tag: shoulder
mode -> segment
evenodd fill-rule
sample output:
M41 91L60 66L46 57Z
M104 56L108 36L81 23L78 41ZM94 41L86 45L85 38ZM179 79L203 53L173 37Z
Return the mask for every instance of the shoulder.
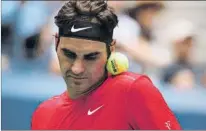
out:
M150 91L157 90L157 89L150 78L146 75L135 73L130 72L126 72L124 73L123 73L112 78L112 83L114 83L118 85L122 85L122 88L125 88L130 92L131 89L133 92L141 93L148 92L148 90Z
M159 92L158 90L152 82L150 78L146 75L139 74L130 72L126 72L119 75L113 77L109 83L108 81L108 85L113 87L111 88L116 91L120 91L126 93L127 96L130 97L146 97L150 95L155 95L159 94Z
M42 122L46 124L46 122L47 124L55 112L56 110L57 109L61 107L63 105L64 101L65 92L60 95L54 96L43 102L37 107L32 116L32 121L31 125L33 129L41 127L41 128L43 127L39 125L42 123Z
M112 85L113 87L117 87L118 89L123 88L129 89L132 84L133 86L133 83L142 77L143 77L143 75L135 73L129 72L123 72L125 73L121 73L120 75L113 76L109 78L111 79L110 82L109 81L108 85Z
M127 71L129 72L125 72L120 74L113 77L114 80L122 80L133 81L137 79L143 75L141 74L131 72Z
M147 101L160 100L159 98L163 99L162 98L162 95L158 88L154 85L151 79L146 75L142 75L133 81L133 82L130 86L127 91L127 97L130 99L134 99L138 100L137 99L141 101L141 100L146 102Z

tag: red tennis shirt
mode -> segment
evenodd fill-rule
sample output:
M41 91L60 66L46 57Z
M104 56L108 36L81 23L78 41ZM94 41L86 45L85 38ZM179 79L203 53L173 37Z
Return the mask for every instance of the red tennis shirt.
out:
M51 98L41 103L34 113L32 118L31 129L36 130L55 130L62 130L60 129L69 130L78 130L82 129L86 130L90 130L94 129L99 130L137 130L152 129L173 130L177 129L180 130L181 128L176 118L173 113L169 108L158 89L153 85L150 79L146 76L136 74L127 72L120 75L113 77L108 77L102 85L95 90L89 94L74 100L69 98L67 91L60 95Z

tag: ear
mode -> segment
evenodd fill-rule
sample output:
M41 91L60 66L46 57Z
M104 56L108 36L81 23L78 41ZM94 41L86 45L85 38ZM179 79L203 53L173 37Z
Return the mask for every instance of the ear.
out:
M56 34L55 32L55 42L56 52L58 48L58 46L60 39L57 32Z
M110 45L110 50L111 52L115 52L115 50L116 40L114 39Z

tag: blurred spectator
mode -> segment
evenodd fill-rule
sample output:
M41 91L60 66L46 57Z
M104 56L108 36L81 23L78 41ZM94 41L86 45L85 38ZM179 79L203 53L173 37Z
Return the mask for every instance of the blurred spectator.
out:
M118 45L120 50L126 53L130 58L130 66L131 70L130 71L138 72L139 73L144 72L144 68L149 67L147 66L154 67L161 67L166 65L170 62L169 61L166 56L168 56L164 53L164 49L160 48L159 49L159 50L155 52L155 51L151 44L153 40L152 33L153 18L164 8L163 2L157 1L134 1L133 6L126 10L125 12L129 15L133 22L135 22L135 26L125 21L125 23L119 26L120 29L117 31L120 35L115 39L119 39L121 44ZM130 39L126 41L121 40L124 35L121 35L121 32L128 33L127 35L131 35L131 36L127 38ZM130 24L133 28L127 28ZM123 28L122 30L120 26L124 26L124 30Z
M119 47L119 44L124 44L131 43L131 44L134 43L138 42L137 34L139 34L139 28L136 23L135 20L131 19L124 11L131 6L134 2L132 1L108 1L108 5L113 8L116 13L118 17L119 22L117 27L115 29L113 34L113 38L117 40L118 44L115 46Z
M190 21L184 20L177 20L171 25L170 26L168 34L169 32L169 34L174 53L174 60L172 64L168 66L164 71L163 69L163 78L162 78L165 83L168 83L173 85L178 88L192 88L194 87L196 82L195 79L195 75L193 71L192 52L194 44L195 34L195 29L193 25Z
M38 52L36 52L39 48L39 42L40 36L42 29L47 22L48 17L49 13L47 5L46 7L46 2L41 1L26 1L22 6L18 16L17 23L17 29L16 27L17 34L23 41L23 46L22 46L25 52L24 56L27 58L31 59L36 57ZM32 23L31 21L32 19Z
M136 23L136 21L129 17L125 12L125 10L135 3L135 1L108 1L108 5L113 8L116 13L118 17L118 25L114 30L113 37L117 42L116 47L117 51L123 52L129 59L129 71L131 71L136 72L136 73L141 71L141 66L136 62L133 59L128 53L125 49L126 47L124 46L129 46L133 47L133 46L137 45L138 41L138 37L136 36L140 33L140 29L139 27Z
M159 1L137 1L135 6L127 11L130 17L134 19L134 20L138 22L137 24L139 25L141 29L140 33L140 37L139 35L141 41L145 41L147 45L148 44L152 44L149 42L151 41L153 36L152 35L152 30L153 20L156 15L164 8L164 6L163 2Z
M25 71L43 70L47 72L49 68L49 64L51 52L49 49L50 49L52 37L51 35L47 34L48 30L50 30L48 26L47 25L49 21L49 17L54 10L55 9L48 6L48 2L44 1L25 1L21 6L17 16L15 30L15 41L14 48L15 58L13 64L13 68L18 69L16 70L22 69Z
M48 19L48 23L46 24L44 29L42 30L41 37L42 38L40 42L40 43L43 43L39 45L41 45L40 51L44 51L42 50L47 49L49 51L50 55L50 59L48 63L48 69L49 73L54 73L52 74L60 75L61 73L59 65L59 63L55 48L55 40L54 38L56 33L58 33L58 29L56 25L54 23L54 18L57 14L58 8L60 8L65 1L53 2L50 1L48 4L53 5L51 6L52 7L48 6L53 9L53 11L49 17ZM45 44L46 43L48 44Z
M2 35L1 33L2 43L2 54L4 54L8 56L7 59L8 59L12 56L13 52L12 48L13 46L13 41L14 29L16 17L16 15L21 5L21 1L2 1L2 12L1 19L2 17L1 29Z

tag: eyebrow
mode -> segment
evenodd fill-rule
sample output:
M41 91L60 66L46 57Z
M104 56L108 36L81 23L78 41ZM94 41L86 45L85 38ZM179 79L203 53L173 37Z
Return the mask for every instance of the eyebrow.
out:
M84 57L93 56L101 54L100 52L96 51L97 52L92 52L84 55ZM76 55L76 53L68 49L64 48L61 50L65 53L70 53Z
M85 57L98 55L101 53L99 52L93 52L91 53L83 55L85 56Z

